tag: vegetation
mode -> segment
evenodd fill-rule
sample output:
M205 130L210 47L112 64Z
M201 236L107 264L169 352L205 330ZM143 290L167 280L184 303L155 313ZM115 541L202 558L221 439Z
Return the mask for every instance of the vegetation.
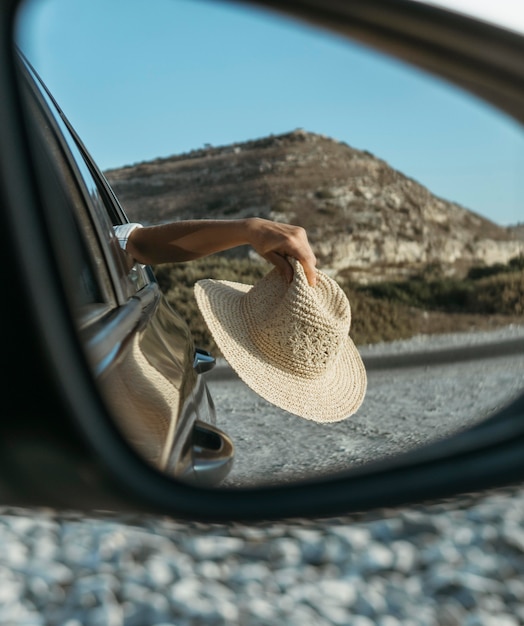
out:
M471 268L464 279L445 277L424 273L409 280L379 283L359 288L360 292L377 299L424 309L452 313L519 315L524 314L524 257L520 256L513 259L507 264L501 264Z
M220 353L209 332L196 303L193 290L194 284L199 280L206 278L211 278L249 284L254 284L270 270L270 264L253 262L245 259L228 258L217 254L204 259L178 264L161 265L154 268L159 285L171 305L187 322L192 332L196 345L211 352L216 356Z
M479 325L490 316L497 316L498 323L524 322L524 257L520 256L505 264L472 268L464 279L443 277L432 267L410 280L383 282L370 285L354 285L346 277L338 281L350 300L352 311L351 336L358 345L407 338L421 332L451 332L460 328L460 320L467 320L468 328ZM205 259L179 264L156 266L155 271L160 286L173 308L186 320L194 335L196 344L216 355L220 353L209 333L197 306L193 293L193 286L199 279L210 278L252 284L256 283L270 268L269 264L214 255Z

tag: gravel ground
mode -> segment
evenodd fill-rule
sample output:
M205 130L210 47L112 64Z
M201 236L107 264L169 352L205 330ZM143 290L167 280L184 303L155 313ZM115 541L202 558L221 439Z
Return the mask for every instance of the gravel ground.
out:
M272 524L265 526L182 524L164 519L135 520L101 519L71 520L44 513L5 510L0 518L1 563L0 568L0 621L1 625L48 626L332 626L515 626L524 623L524 487L458 501L377 513L360 518Z
M359 626L513 626L524 624L524 485L477 495L468 495L455 500L343 518L253 525L229 525L189 524L163 518L59 515L51 511L0 509L0 625L5 626Z
M235 444L235 459L232 471L223 484L227 486L251 486L289 482L301 478L342 471L380 459L397 455L453 434L477 423L500 409L524 390L524 326L512 325L491 332L450 334L435 336L417 336L410 340L358 347L367 364L375 360L375 367L368 367L368 385L365 400L355 415L335 424L320 424L299 418L276 407L258 396L234 374L223 360L206 376L217 409L217 425L229 435ZM440 362L436 356L449 349L470 348L476 346L490 346L482 352L490 358ZM516 354L501 356L495 349L502 344L519 348ZM415 354L424 355L423 363L415 366L411 364ZM383 360L384 355L388 360L387 370L377 366L377 359ZM404 356L404 367L394 363Z

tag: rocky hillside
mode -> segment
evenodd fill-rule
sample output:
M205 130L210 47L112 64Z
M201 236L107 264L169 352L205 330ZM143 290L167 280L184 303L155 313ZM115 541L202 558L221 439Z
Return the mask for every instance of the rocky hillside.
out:
M297 130L290 133L221 147L211 147L105 172L131 220L150 223L189 218L258 216L301 225L306 227L321 268L351 274L356 280L367 280L409 274L429 265L436 265L447 273L459 273L471 265L505 262L524 251L524 242L514 233L457 204L436 197L425 187L390 167L387 163L367 152L354 149L347 144L319 135Z

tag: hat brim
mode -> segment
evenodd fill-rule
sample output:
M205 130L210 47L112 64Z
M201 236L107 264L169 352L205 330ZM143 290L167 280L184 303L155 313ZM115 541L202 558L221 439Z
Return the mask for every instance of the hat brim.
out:
M321 376L312 379L302 377L291 371L284 370L268 362L266 355L256 346L244 321L242 310L242 299L252 287L241 283L204 279L195 284L195 296L200 310L216 343L229 364L249 387L267 401L293 414L315 422L328 423L340 421L354 414L362 403L366 392L367 382L366 371L359 352L349 336Z

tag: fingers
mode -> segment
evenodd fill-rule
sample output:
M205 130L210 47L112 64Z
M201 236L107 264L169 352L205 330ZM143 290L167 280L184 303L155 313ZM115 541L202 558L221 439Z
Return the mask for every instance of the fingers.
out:
M297 259L303 266L308 282L313 287L316 283L316 258L309 243L306 231L302 227L270 221L259 218L252 218L247 222L250 235L249 241L258 253L277 267L289 283L293 277L293 269L290 263L286 260L287 256Z
M265 255L266 260L276 266L284 278L288 283L292 283L294 270L287 258L275 252L270 252ZM296 257L292 257L297 259L302 265L307 279L310 286L315 286L316 284L317 275L315 267L316 260L313 256L313 262L309 259L300 259Z
M302 260L298 259L301 263L304 269L308 282L310 286L315 286L317 279L317 274L315 266L316 262L316 258L314 257L314 262L311 262L311 260Z
M266 260L274 265L279 271L286 281L287 283L291 283L293 278L293 268L287 259L279 254L275 252L270 252L265 255Z
M292 233L290 233L290 237L286 254L287 255L297 259L303 266L308 282L310 286L315 286L317 277L316 266L317 261L309 243L306 231L300 227L292 227L293 229Z

